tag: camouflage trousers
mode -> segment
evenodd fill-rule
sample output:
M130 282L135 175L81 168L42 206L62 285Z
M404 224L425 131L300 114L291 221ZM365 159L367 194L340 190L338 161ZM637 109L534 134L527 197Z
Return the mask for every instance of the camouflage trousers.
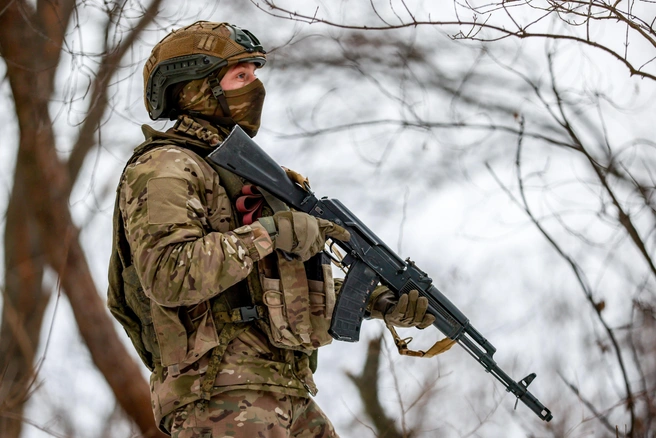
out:
M291 396L266 391L248 390L234 390L214 395L205 407L198 403L192 403L175 411L171 427L171 438L221 438L225 437L246 438L338 438L332 424L314 401L310 398Z

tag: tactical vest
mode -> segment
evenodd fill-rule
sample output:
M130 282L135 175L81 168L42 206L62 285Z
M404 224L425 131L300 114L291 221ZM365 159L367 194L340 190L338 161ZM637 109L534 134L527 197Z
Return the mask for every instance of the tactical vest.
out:
M156 363L161 363L161 355L152 319L150 299L145 295L131 258L130 248L125 236L125 232L119 206L120 194L120 183L117 191L113 219L113 230L112 249L108 273L109 279L107 304L110 311L123 327L145 366L152 372ZM161 142L153 141L151 137L135 149L133 154L126 165L121 175L121 180L126 168L146 152L164 144Z
M316 349L332 340L327 331L335 301L334 285L328 258L319 254L305 263L286 259L275 253L259 262L249 277L210 300L184 312L175 312L182 326L181 332L191 333L198 328L200 318L212 318L216 332L207 336L213 335L213 349L206 378L203 383L203 398L208 398L222 356L228 344L251 325L253 319L267 335L272 345L285 349L298 350L310 356L312 372L316 369ZM178 372L183 360L193 360L177 353L159 342L157 322L162 317L158 313L171 310L154 305L144 292L132 262L119 207L120 187L119 183L113 220L114 232L109 274L108 306L111 312L124 328L143 362L152 372L156 365L168 367L173 374ZM146 126L144 130L147 140L136 148L125 168L137 161L140 156L154 148L171 144L190 149L202 157L214 148L216 138L209 138L211 134L194 126L194 132L201 142L179 135L157 132ZM236 176L217 169L229 196L244 184Z

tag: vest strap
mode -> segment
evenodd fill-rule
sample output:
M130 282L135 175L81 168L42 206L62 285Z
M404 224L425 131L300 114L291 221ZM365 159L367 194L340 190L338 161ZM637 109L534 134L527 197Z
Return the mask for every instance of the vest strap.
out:
M201 383L201 390L200 395L201 399L198 406L201 410L205 409L211 397L213 386L219 371L221 360L230 341L236 338L242 333L246 331L249 327L248 325L238 324L227 324L221 331L219 335L219 345L212 350L207 371L203 377Z
M213 312L216 321L225 324L249 322L263 318L265 314L265 310L263 306L255 305L253 306L244 306L232 309L230 312L224 311Z
M263 318L264 314L264 308L261 306L256 305L252 306L248 306L232 309L231 316L234 323L248 322Z

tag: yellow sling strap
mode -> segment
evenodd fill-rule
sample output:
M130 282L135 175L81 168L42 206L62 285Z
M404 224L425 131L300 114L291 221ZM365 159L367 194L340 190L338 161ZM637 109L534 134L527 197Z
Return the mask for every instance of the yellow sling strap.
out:
M404 355L416 357L422 357L431 358L448 350L457 342L449 338L446 338L436 342L431 348L426 351L417 351L408 349L408 344L412 341L412 337L401 339L393 326L386 323L387 328L391 333L400 355Z

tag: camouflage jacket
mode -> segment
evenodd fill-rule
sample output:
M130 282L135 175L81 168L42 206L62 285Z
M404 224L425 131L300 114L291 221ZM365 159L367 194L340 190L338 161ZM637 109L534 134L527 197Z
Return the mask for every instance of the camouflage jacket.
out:
M117 205L124 231L133 265L121 272L126 285L125 299L131 309L144 309L138 317L141 321L141 344L146 346L147 360L140 354L152 371L150 384L153 408L157 423L167 430L167 415L179 407L204 397L203 392L217 393L237 388L263 390L304 397L316 391L309 365L308 351L301 348L292 349L275 347L259 323L234 323L227 296L248 293L248 285L258 281L257 268L260 260L274 251L267 231L257 223L239 227L234 217L232 203L215 170L201 156L219 142L220 133L203 129L197 124L178 125L164 134L144 127L148 146L135 155L126 168L119 183ZM213 360L220 361L214 382L203 381ZM110 309L126 328L125 317L109 300ZM136 286L128 291L130 281ZM110 290L112 274L110 265Z

